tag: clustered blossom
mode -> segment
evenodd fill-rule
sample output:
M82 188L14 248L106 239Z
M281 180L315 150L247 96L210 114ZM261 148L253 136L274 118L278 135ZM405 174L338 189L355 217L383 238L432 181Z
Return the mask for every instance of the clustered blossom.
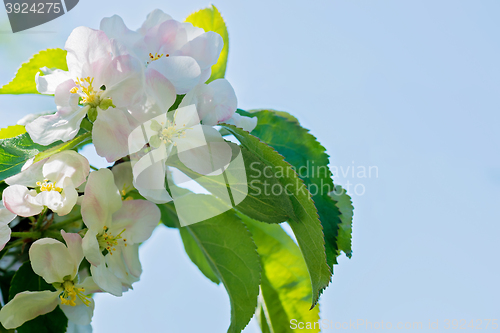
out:
M116 162L114 168L91 171L88 160L74 150L61 151L37 162L28 161L20 173L7 179L0 203L0 250L5 247L11 236L10 222L18 218L28 218L42 222L50 215L49 227L55 217L66 216L76 211L81 212L83 230L78 233L70 233L60 228L59 240L43 237L44 229L38 229L43 236L30 245L29 256L33 271L56 290L20 292L0 310L0 321L5 328L13 329L38 316L53 311L58 305L69 319L69 327L90 324L95 304L90 294L101 291L120 296L139 280L142 270L138 254L139 244L147 240L160 220L160 209L155 205L172 199L163 185L166 175L165 163L174 150L186 166L201 174L214 174L230 162L231 149L214 126L224 121L250 131L256 126L256 118L243 117L236 113L237 99L233 87L226 79L218 79L206 84L211 75L211 67L218 62L224 41L217 33L194 27L191 23L178 22L159 10L152 11L138 30L130 30L118 15L103 19L98 30L85 27L76 28L70 35L65 45L68 70L42 68L35 78L37 90L42 94L54 95L57 113L25 117L22 121L33 142L43 145L75 139L84 121L91 124L92 140L98 154L109 162ZM146 180L140 174L141 163L124 162L129 154L147 155L152 149L157 163L141 166L150 171ZM79 273L80 265L84 259L88 261L89 269ZM183 98L176 111L168 112L182 94ZM141 130L140 124L147 124L147 138ZM161 184L156 191L152 183ZM218 154L215 162L212 154ZM137 189L139 193L129 196Z

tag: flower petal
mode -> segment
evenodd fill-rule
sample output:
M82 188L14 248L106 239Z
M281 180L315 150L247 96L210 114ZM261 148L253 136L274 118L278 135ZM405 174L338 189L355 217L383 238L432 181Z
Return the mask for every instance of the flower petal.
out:
M128 139L129 135L132 131L129 121L124 111L115 108L111 108L105 111L100 110L96 121L94 122L93 133L93 141L98 155L105 157L108 162L113 162L127 155L128 153Z
M33 271L38 275L42 276L47 283L51 284L57 282L63 282L65 277L69 276L73 278L76 276L79 264L75 260L66 246L60 241L50 238L43 238L34 242L30 248L29 255Z
M238 113L234 113L232 117L224 122L228 123L226 124L231 124L241 128L246 131L251 132L256 127L258 122L258 118L256 117L252 117L242 116Z
M28 291L22 292L18 294L0 310L0 321L5 329L13 329L19 327L24 323L37 317L51 312L55 309L59 302L58 296L59 292L54 292L46 290L47 291L32 292Z
M78 264L77 265L79 266L84 257L83 253L82 244L82 237L77 233L67 233L63 230L61 230L61 234L66 243L67 248L69 253L73 259L73 262Z
M69 79L72 79L68 71L57 70L47 75L40 76L40 72L36 73L35 79L37 91L42 94L54 94L58 86Z
M109 38L118 40L129 48L141 39L142 36L138 33L127 28L122 18L117 15L112 15L114 16L103 18L101 21L100 26L100 30L104 31Z
M61 303L60 307L66 316L69 320L69 322L72 322L78 325L87 325L91 322L95 306L95 302L91 297L90 302L88 306L83 303L78 297L75 302L77 306L63 305Z
M43 164L49 159L45 159L30 165L28 168L27 168L19 173L4 180L9 185L22 185L28 187L36 187L36 182L44 180L43 171Z
M148 65L148 69L154 69L164 76L173 84L176 90L177 94L185 94L193 88L194 88L199 81L201 73L201 69L200 67L194 58L186 56L171 56L169 57L163 57L154 61Z
M55 183L55 185L60 187L64 186L65 180L70 179L75 187L79 186L86 180L90 170L89 162L83 155L71 150L66 150L50 157L43 166L43 174L44 178L48 179Z
M3 192L2 196L5 207L11 212L16 214L20 216L27 217L39 214L43 208L38 202L35 197L37 194L35 190L30 191L27 187L20 185L13 185L6 188Z
M12 221L16 216L17 215L11 212L6 208L5 207L2 200L0 200L0 225L6 225Z
M2 250L11 238L11 230L8 224L0 224L0 250Z
M149 67L146 71L146 90L149 98L154 106L156 106L158 113L157 115L161 113L165 113L174 103L176 99L176 93L174 85L163 75L157 71Z
M66 179L65 183L66 183L63 187L62 197L62 201L61 206L56 210L52 210L60 216L63 216L69 214L77 203L79 198L78 193L70 179Z
M103 290L112 294L116 296L122 296L122 284L121 282L106 265L105 263L102 263L98 266L91 266L90 268L92 276L96 284Z
M172 201L172 199L165 187L165 178L166 170L165 161L161 160L151 164L141 172L136 175L135 174L134 185L141 195L151 202L158 204L164 203ZM143 161L148 161L144 157Z
M184 45L180 50L180 54L194 58L199 64L201 69L209 68L217 63L219 57L223 47L224 43L222 37L218 34L212 31L209 31L199 36L198 36Z
M148 14L146 19L139 30L137 31L143 35L145 35L149 29L162 23L169 20L172 20L172 17L165 13L159 9L154 10Z
M111 222L112 214L119 210L121 208L122 204L121 196L115 184L112 172L107 169L100 169L100 170L90 173L86 187L81 210L83 220L87 227L97 232L101 232L104 227Z
M68 321L68 325L66 333L92 333L93 331L92 327L89 323L89 325L80 325L76 324L71 321Z
M142 273L142 267L139 258L139 244L133 244L130 246L128 246L122 249L123 258L127 266L130 273L136 277L139 278Z
M112 233L117 232L121 232L124 228L125 230L122 235L123 238L127 239L127 243L133 244L146 241L151 235L153 231L160 221L161 215L159 208L154 204L145 200L129 200L123 202L122 208L113 215L113 229Z
M49 208L51 210L56 212L60 209L63 208L63 199L61 193L60 193L56 191L44 191L37 194L35 198L37 203L41 206L45 206Z
M132 171L131 162L124 162L113 166L112 171L114 178L115 184L119 190L121 195L124 195L130 191L134 189L133 182L133 175Z
M103 261L103 256L100 249L96 236L98 236L96 232L92 230L88 230L84 237L82 241L82 246L85 257L92 265L96 266L100 265Z

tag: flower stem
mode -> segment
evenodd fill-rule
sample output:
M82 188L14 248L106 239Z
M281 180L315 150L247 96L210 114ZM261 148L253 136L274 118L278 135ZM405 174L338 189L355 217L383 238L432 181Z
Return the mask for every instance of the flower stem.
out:
M96 171L97 171L99 170L100 169L92 165L90 165L90 168Z
M40 229L42 225L45 218L46 213L48 209L45 205L41 213L39 214L36 225L36 229Z
M26 239L30 238L33 239L37 239L41 237L41 232L37 231L32 231L34 232L13 232L11 233L11 237Z

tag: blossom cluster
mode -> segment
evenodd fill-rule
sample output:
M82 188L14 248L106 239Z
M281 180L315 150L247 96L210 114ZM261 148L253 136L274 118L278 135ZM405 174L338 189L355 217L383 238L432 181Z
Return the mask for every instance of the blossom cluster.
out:
M73 233L60 230L60 237L37 239L29 249L29 257L33 271L51 285L54 290L20 292L0 310L0 321L5 328L11 329L60 307L72 325L90 325L95 304L90 294L101 291L120 296L139 280L142 271L138 253L139 244L147 240L160 220L160 211L156 204L167 201L166 192L155 192L134 177L133 165L127 159L128 154L140 154L145 149L160 148L167 155L175 149L192 153L178 154L182 161L193 170L207 174L214 170L203 170L203 152L195 153L201 142L225 142L215 126L221 122L230 123L250 131L256 126L256 118L247 118L236 113L237 99L231 84L224 78L206 83L211 75L211 67L218 62L224 41L217 33L194 27L191 23L179 22L159 10L152 11L138 30L129 30L119 16L102 19L99 30L79 26L71 33L65 45L68 70L44 68L35 78L37 90L42 94L54 95L57 112L27 120L26 129L34 143L44 145L71 140L80 132L83 119L92 124L92 140L98 154L110 162L116 162L113 168L92 171L87 158L72 150L61 151L37 162L28 161L20 173L4 180L8 186L3 192L0 204L0 248L9 242L11 233L9 222L38 215L38 220L52 216L68 216L78 210L84 229ZM144 122L149 122L152 133L145 143L133 135ZM81 269L84 259L90 269ZM129 195L138 189L140 196ZM224 165L229 162L222 158L220 164ZM165 179L165 173L160 172L159 177Z

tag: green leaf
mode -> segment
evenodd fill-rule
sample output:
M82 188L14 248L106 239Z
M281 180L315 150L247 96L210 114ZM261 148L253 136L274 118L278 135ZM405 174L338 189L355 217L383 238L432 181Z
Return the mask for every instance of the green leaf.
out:
M212 73L207 83L209 83L217 79L224 78L226 70L229 47L229 38L227 28L222 16L216 7L212 5L212 6L193 13L187 17L185 21L191 23L196 27L202 28L206 32L213 31L219 34L223 38L224 45L217 63L212 66Z
M27 160L35 156L41 152L57 145L57 142L48 146L44 146L33 143L28 133L24 133L15 137L0 140L0 181L3 180L20 172Z
M168 202L170 203L163 204L159 204L157 205L160 210L161 214L161 223L170 228L178 228L179 224L179 220L176 212L175 207L172 202Z
M231 323L227 333L239 333L244 329L254 314L257 304L260 280L260 260L250 233L235 212L231 210L213 218L181 228L182 232L190 235L205 257L212 270L224 285L228 293L231 305Z
M0 140L11 138L18 136L22 134L26 133L25 127L21 125L15 125L13 126L9 126L5 128L0 129Z
M279 177L280 182L283 188L287 190L294 209L294 216L288 221L295 235L307 265L312 285L313 296L312 301L313 307L317 303L320 293L328 286L332 274L326 260L324 236L322 231L322 227L318 217L317 210L306 187L291 167L289 163L285 162L282 156L276 152L273 148L262 142L256 137L241 129L231 125L225 124L220 124L235 136L244 147L258 156L263 163L274 168L278 168L283 171Z
M345 253L347 257L352 258L352 252L351 243L353 212L354 208L352 204L351 198L341 186L337 185L334 191L330 193L330 196L336 203L337 208L339 209L341 214L340 217L342 223L340 224L338 236L338 248Z
M17 72L15 78L9 83L0 88L0 94L38 94L35 81L35 75L40 72L40 68L45 67L51 69L55 69L55 68L67 71L68 70L66 62L66 50L58 49L47 49L36 54L27 62L22 64L21 68Z
M290 329L290 320L295 319L299 322L319 322L319 306L309 311L310 305L309 299L312 292L306 264L297 245L279 225L273 225L251 220L241 215L241 217L249 229L256 244L262 265L261 292L262 312L264 316L261 320L265 325L260 324L264 331L272 326L272 332L277 333L300 332L319 332L319 329L296 330Z
M18 333L62 333L66 332L68 320L62 310L58 306L54 311L36 318L23 324L23 325L17 328ZM9 298L12 299L17 294L24 291L38 291L49 290L56 291L53 287L45 282L44 280L33 272L30 262L25 262L19 269L14 276L11 285L9 293Z
M312 194L320 219L325 237L325 247L328 263L330 267L337 263L337 256L340 255L338 245L338 236L340 221L340 211L328 194L335 189L332 179L332 175L328 167L329 157L326 153L324 148L309 131L301 126L295 118L286 113L273 110L264 110L248 113L242 110L237 110L241 115L258 117L258 125L251 133L275 149L297 170L298 174Z

